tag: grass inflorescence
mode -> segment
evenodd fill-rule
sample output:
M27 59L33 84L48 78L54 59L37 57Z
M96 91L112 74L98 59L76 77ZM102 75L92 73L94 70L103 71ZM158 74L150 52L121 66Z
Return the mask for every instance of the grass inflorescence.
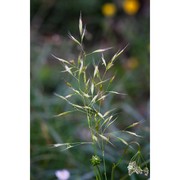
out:
M102 106L109 96L117 95L120 96L125 96L126 94L111 90L110 88L115 76L113 73L110 77L108 73L114 65L115 62L118 58L123 52L127 46L124 48L118 51L107 61L105 58L104 53L113 48L111 47L96 50L86 53L84 47L83 42L86 32L86 26L83 26L82 18L80 14L79 23L79 27L80 39L76 38L69 32L69 36L74 43L78 46L80 51L77 60L71 60L71 61L52 55L56 59L60 61L64 68L63 73L67 73L69 75L74 79L75 83L68 82L66 79L64 81L66 85L70 90L68 95L64 96L56 93L55 95L72 106L72 110L60 113L54 116L59 117L78 112L86 114L87 124L91 137L91 141L83 142L66 143L58 144L54 144L54 147L63 147L63 150L65 150L81 145L87 144L93 146L94 152L91 157L90 161L94 169L96 180L108 179L107 172L106 161L105 157L106 155L105 148L108 144L114 148L117 146L112 142L115 140L120 142L124 144L125 146L124 152L121 157L118 157L116 162L112 164L111 179L112 180L114 179L115 168L120 165L129 148L133 148L132 145L134 144L138 145L138 151L132 158L129 162L127 169L130 175L134 173L139 174L143 174L148 175L148 169L146 166L142 171L140 159L141 161L143 158L141 152L139 143L135 142L128 142L116 132L110 132L109 127L118 119L117 115L113 113L115 109L110 109L104 112ZM131 124L123 130L119 130L119 132L137 137L141 137L141 136L129 130L130 128L134 127L140 123L138 122ZM92 61L89 61L89 57L96 53L100 54L99 62L95 62L92 58ZM78 97L79 100L78 103L72 101L72 97ZM101 151L101 155L97 154L97 150Z

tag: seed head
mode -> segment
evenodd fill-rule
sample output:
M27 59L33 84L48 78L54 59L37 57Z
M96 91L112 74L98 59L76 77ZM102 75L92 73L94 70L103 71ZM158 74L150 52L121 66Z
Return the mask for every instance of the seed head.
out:
M95 166L100 165L101 161L101 160L97 155L93 155L91 159L91 162L93 166Z

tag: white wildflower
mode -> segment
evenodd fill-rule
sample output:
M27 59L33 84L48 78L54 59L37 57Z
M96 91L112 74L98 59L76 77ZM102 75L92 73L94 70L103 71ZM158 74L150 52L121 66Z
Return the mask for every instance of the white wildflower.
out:
M136 163L136 162L137 161L132 161L134 162L130 162L127 168L128 168L128 171L130 177L135 171Z
M130 176L134 173L138 174L142 174L143 171L140 166L137 165L136 161L131 161L133 162L130 162L127 168L128 168L128 172Z

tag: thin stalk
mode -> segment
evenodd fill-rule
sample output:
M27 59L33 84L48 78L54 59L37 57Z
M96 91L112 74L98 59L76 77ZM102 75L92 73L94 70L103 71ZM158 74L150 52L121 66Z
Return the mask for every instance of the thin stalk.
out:
M98 172L99 180L101 180L101 173L98 165L97 168Z
M91 138L93 143L94 152L96 155L96 150L95 141L93 137L93 134L91 126L91 118L87 113L88 126L91 134Z
M104 174L105 180L107 180L106 169L105 157L104 146L103 139L102 141L102 154L103 160Z
M96 170L96 168L92 168L94 169L95 177L96 175L96 180L99 180L98 177L99 179L98 174Z
M116 165L114 163L112 168L111 175L111 180L114 180L114 171L116 167Z
M112 169L111 174L111 180L114 180L114 173L115 169L122 161L122 159L126 152L129 146L127 146L127 147L124 151L121 158L120 159L115 165L114 163Z

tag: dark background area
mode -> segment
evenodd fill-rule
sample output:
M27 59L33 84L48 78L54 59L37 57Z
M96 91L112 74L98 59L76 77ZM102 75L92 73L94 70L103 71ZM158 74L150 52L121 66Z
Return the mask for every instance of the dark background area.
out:
M113 68L112 73L116 72L116 78L111 89L128 94L125 98L119 97L109 99L107 106L112 106L118 108L119 116L116 128L121 129L134 122L141 121L143 122L132 130L144 137L140 139L137 139L142 147L142 153L148 164L150 156L149 151L149 130L149 101L150 97L149 93L150 87L149 68L150 64L149 60L150 46L150 23L150 2L147 0L116 0L112 1L98 0L35 0L31 0L31 13L30 17L31 27L31 180L56 179L55 175L55 171L59 169L68 169L71 174L71 179L93 179L93 171L90 164L92 149L88 146L80 146L71 150L61 152L60 148L50 148L50 144L78 141L86 137L87 133L86 125L79 114L61 118L53 118L53 116L68 109L68 105L53 94L56 92L63 95L67 93L67 89L64 84L61 64L50 55L55 53L58 57L72 59L77 57L77 48L68 37L68 32L71 32L77 38L79 34L78 25L79 16L81 11L83 21L87 29L87 35L84 42L87 52L100 48L111 47L115 47L106 54L107 58L111 56L120 49L124 48L128 43L129 45L116 62ZM127 176L127 165L134 152L129 152L122 163L117 170L116 176L125 179L147 179L147 177L140 175ZM122 150L113 149L112 147L108 147L107 164L112 164Z

